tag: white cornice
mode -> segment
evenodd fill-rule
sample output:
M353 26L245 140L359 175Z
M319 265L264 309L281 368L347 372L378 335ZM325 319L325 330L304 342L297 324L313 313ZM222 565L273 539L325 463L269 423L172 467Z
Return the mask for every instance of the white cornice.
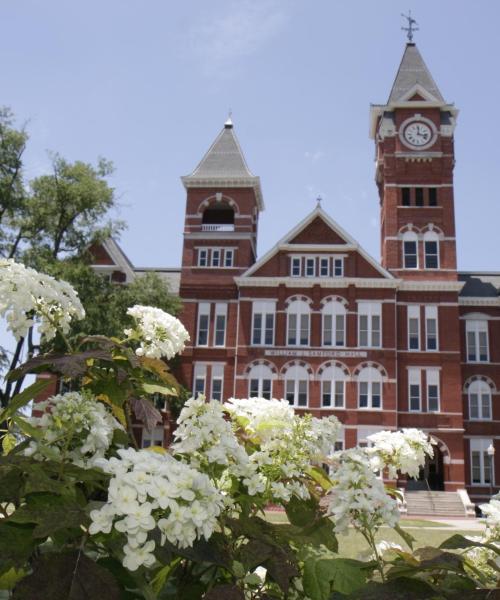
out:
M376 278L326 278L284 277L251 277L241 276L235 278L235 283L241 287L275 287L282 284L289 288L308 288L317 285L323 288L345 288L351 285L360 288L381 288L396 289L398 286L398 280L394 279Z
M208 232L195 232L185 233L184 236L187 239L203 239L214 243L219 240L224 239L253 239L255 233L249 232L221 232L223 231Z
M261 211L265 209L261 187L260 178L256 176L252 177L243 177L239 178L233 177L229 178L217 177L203 178L189 175L180 177L185 189L194 188L253 188L255 192L258 206Z
M294 252L338 252L353 251L358 249L358 245L354 244L291 244L285 243L278 246L278 250Z
M465 282L449 281L442 281L419 280L415 281L401 281L399 288L400 291L440 291L459 292L462 288Z
M459 297L459 305L464 306L491 306L500 307L500 297Z

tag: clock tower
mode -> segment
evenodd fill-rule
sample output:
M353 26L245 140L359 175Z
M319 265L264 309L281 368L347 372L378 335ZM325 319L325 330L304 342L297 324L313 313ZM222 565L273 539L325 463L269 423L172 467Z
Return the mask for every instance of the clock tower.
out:
M381 264L397 278L416 280L457 280L453 188L454 150L453 137L458 110L452 105L446 102L423 60L415 43L408 42L386 105L372 105L370 129L376 146L376 182L379 190L381 214Z

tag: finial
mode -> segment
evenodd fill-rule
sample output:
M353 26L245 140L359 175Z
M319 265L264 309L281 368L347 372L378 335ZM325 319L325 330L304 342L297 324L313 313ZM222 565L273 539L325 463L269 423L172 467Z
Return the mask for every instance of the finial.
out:
M227 128L232 128L233 126L232 116L232 112L231 108L229 108L228 113L228 117L224 124L224 127Z
M407 15L402 13L401 16L408 21L408 27L401 27L402 30L407 32L407 38L410 44L413 40L413 33L419 30L419 28L415 26L418 24L411 14L411 10L409 10Z
M321 207L322 197L321 195L318 195L316 199L317 204L317 208L320 208Z

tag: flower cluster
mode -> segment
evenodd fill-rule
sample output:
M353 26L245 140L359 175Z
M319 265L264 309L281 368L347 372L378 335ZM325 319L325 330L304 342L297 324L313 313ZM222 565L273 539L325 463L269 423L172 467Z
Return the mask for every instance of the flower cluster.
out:
M417 429L411 428L398 431L382 431L369 436L368 439L373 445L365 451L371 456L373 470L382 472L386 467L390 478L396 478L398 471L411 477L418 477L420 468L425 462L427 456L432 457L434 452L428 435Z
M30 417L30 424L42 430L42 438L31 441L25 453L36 458L41 458L45 456L67 460L84 467L91 467L97 459L104 457L112 442L114 430L123 428L118 421L110 414L104 405L89 394L77 392L69 392L64 394L53 396L47 400L36 404L36 411L43 411L42 417Z
M208 540L212 534L223 506L223 499L206 474L201 473L167 454L160 454L147 450L122 449L118 451L119 458L104 459L97 462L98 466L111 475L107 503L90 513L92 522L88 530L92 536L100 532L110 533L112 528L127 535L127 542L124 548L123 566L134 572L141 564L149 568L155 561L154 555L155 541L147 538L154 528L160 529L163 544L167 540L181 548L192 546L196 539L203 537Z
M354 448L336 454L333 461L334 485L329 493L329 514L334 517L336 532L345 532L350 524L359 529L375 531L382 525L386 524L390 526L396 525L399 519L398 503L386 493L383 482L375 473L366 453L362 449Z
M491 497L489 503L478 506L486 517L486 536L490 539L496 539L500 542L500 492Z
M17 340L27 335L29 328L37 322L39 331L48 340L52 339L58 330L67 333L73 320L80 320L84 318L85 312L78 297L77 293L67 282L59 281L48 275L40 273L35 270L9 259L0 259L0 317L6 317L8 328L13 334Z
M160 309L148 306L135 305L127 310L127 314L131 316L135 322L134 328L124 330L125 335L132 339L137 339L141 345L136 349L137 356L145 356L149 358L159 358L163 357L170 359L176 354L182 351L185 346L185 342L189 340L189 334L178 319Z

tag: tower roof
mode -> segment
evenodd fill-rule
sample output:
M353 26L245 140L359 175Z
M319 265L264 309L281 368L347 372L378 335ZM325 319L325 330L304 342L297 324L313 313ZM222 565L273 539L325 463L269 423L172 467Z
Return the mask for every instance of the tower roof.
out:
M235 133L232 121L230 116L225 123L224 127L198 165L191 174L181 178L185 188L194 187L252 187L255 192L260 210L264 208L260 183L260 178L254 175L249 169Z
M229 118L224 125L224 127L198 165L189 177L193 178L197 177L202 178L212 177L237 178L254 177L247 165L240 146L235 134L231 119Z
M417 86L421 88L433 97L439 102L446 103L423 59L417 47L414 43L407 43L393 86L388 100L388 104L394 103L406 99L407 94Z

